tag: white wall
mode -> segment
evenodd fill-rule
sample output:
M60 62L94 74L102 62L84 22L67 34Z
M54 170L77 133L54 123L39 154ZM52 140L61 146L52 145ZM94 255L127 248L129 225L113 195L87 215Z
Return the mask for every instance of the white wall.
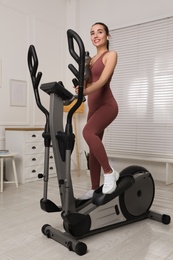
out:
M27 63L27 52L30 44L34 44L38 55L39 63L39 68L43 73L42 82L63 80L65 77L64 68L66 57L66 45L63 43L66 42L66 1L62 0L0 0L0 59L2 66L1 73L0 102L0 149L4 149L4 128L12 126L16 127L25 126L44 126L44 117L40 111L36 107L29 73ZM10 105L10 83L11 79L26 81L27 83L27 101L26 106L22 107ZM44 105L48 106L48 97L44 92L41 96Z
M95 1L90 0L84 1L85 0L78 1L78 5L80 6L79 15L79 26L78 30L79 30L81 36L85 43L86 49L90 49L93 51L95 50L91 47L89 34L91 25L96 22L100 21L106 23L110 29L122 28L123 27L150 21L166 17L173 15L173 0L106 0L108 1L102 0L93 0Z

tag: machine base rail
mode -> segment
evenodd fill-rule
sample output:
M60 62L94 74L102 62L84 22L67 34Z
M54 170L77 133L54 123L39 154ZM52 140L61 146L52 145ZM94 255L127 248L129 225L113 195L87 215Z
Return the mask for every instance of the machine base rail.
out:
M87 250L87 245L84 243L79 241L74 238L69 234L64 232L62 232L54 228L47 224L45 224L42 228L42 233L48 237L48 238L52 238L52 239L66 247L71 251L73 251L77 254L81 256L85 254L86 254Z
M69 234L69 233L58 230L47 224L45 224L42 228L42 233L48 237L48 238L52 238L52 239L68 248L70 251L74 251L75 252L79 255L83 255L87 253L87 246L85 243L78 241L78 239L82 239L86 237L90 236L117 228L123 226L137 222L148 218L161 222L166 225L170 223L171 219L169 215L161 214L150 211L140 216L133 219L128 220L117 223L90 231L86 234L81 237L74 237Z

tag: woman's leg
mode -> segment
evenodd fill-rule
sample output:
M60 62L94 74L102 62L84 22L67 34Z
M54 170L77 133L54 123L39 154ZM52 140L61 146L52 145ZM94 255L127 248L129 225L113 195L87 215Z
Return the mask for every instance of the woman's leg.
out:
M110 167L108 159L102 140L104 130L116 117L118 113L118 108L114 109L110 106L103 106L94 112L94 113L88 120L86 126L85 126L83 131L83 135L90 149L91 157L91 165L90 169L93 189L97 186L100 181L100 167L97 165L100 165L105 173L111 171L111 167ZM101 139L100 137L101 134Z
M101 166L97 159L94 155L90 149L89 163L90 167L90 171L91 181L92 189L94 190L98 189L100 184L100 180ZM99 136L100 140L102 140L103 135L103 131Z

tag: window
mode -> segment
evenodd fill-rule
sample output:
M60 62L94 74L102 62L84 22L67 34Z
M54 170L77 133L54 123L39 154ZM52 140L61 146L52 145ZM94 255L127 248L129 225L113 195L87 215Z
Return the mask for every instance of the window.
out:
M114 30L111 31L110 48L116 50L118 54L118 64L112 79L111 88L119 106L119 114L117 118L108 128L105 133L104 142L109 155L120 153L139 155L144 155L168 157L173 157L173 17L163 19L146 23Z

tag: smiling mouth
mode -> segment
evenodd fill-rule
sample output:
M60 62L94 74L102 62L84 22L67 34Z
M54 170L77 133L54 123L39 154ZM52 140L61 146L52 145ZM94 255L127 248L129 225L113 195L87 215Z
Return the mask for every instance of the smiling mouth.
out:
M94 43L96 43L100 42L100 40L94 40Z

